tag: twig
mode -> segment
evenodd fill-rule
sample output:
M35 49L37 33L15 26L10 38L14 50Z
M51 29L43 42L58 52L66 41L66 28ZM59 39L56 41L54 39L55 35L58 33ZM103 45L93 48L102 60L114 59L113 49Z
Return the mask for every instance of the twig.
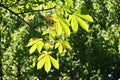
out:
M30 26L28 27L31 27L29 23L22 18L16 13L7 7L3 4L0 3L0 6L11 12L11 13L15 15L28 25Z
M18 1L14 3L9 6L10 7L11 7L17 4L20 0L16 0Z
M54 7L46 9L38 10L33 10L24 12L16 13L17 14L22 14L32 12L36 12L49 10L53 9L57 6L55 5Z
M53 9L57 6L55 6L51 8L39 10L28 11L24 12L16 13L7 7L3 4L0 3L0 6L11 12L11 13L15 15L24 22L31 27L29 23L19 16L19 14L22 14L32 12L36 12L49 10Z

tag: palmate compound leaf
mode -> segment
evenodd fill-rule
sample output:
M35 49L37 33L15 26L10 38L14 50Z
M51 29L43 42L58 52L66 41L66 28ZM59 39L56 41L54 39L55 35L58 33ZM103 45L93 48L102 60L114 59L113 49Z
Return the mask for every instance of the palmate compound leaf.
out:
M44 68L47 73L49 72L51 68L51 64L49 56L50 55L46 55Z
M87 23L78 16L76 16L76 18L82 28L88 32L89 27Z
M30 38L30 41L27 46L29 47L30 45L31 47L29 51L31 55L34 51L35 53L36 48L37 49L39 53L44 45L44 43L43 43L41 38L37 38L39 39L35 39L31 40Z
M56 26L56 29L55 29L57 33L57 35L60 35L62 33L62 29L63 30L66 36L69 37L71 32L70 31L69 26L67 22L66 20L65 22L65 19L61 17L56 15L57 14L54 14L52 15L56 23L55 22Z
M37 69L40 69L44 66L45 71L48 73L50 71L51 67L51 62L55 68L58 69L59 69L59 65L58 61L51 56L50 57L51 52L43 51L43 54L39 56L37 65Z
M51 56L49 56L51 61L53 65L56 69L59 69L59 65L58 61Z

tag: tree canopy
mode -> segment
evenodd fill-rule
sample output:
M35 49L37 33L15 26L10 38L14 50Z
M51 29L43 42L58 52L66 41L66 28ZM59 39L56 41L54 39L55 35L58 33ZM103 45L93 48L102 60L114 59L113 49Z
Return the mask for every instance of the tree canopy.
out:
M28 80L26 79L33 80L95 80L117 80L120 78L119 73L120 75L120 7L120 1L118 0L112 1L114 0L106 0L102 1L98 0L33 0L0 0L0 27L1 35L0 33L1 38L0 45L1 43L0 51L1 49L0 58L0 76L1 76L0 80Z

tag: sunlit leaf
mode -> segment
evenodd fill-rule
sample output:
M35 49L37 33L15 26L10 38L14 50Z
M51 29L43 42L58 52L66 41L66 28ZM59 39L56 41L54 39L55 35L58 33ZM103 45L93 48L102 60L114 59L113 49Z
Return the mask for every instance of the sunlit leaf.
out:
M88 29L89 27L87 23L79 17L77 15L76 18L78 21L81 27L88 32Z
M71 22L72 29L75 33L78 29L78 23L76 19L76 16L72 15L71 14L72 17Z
M60 44L59 42L55 44L55 48L58 48Z
M37 45L37 49L40 54L40 50L41 52L43 45L44 47L44 43L41 41L39 41Z
M37 42L37 40L31 39L30 40L30 41L27 45L27 47L31 46Z
M56 15L52 15L57 18L55 18L56 24L56 31L59 36L62 32L62 30L63 30L66 36L70 36L70 32L71 34L68 23L66 22L68 21L64 21L66 20L61 17L57 17Z
M56 31L58 36L62 33L62 28L59 22L57 22L55 28Z
M60 44L58 48L59 53L62 53L63 49L62 44Z
M45 30L47 31L43 31L42 35L45 35L49 33L51 31L49 30Z
M71 50L72 48L68 42L69 41L63 41L62 44L63 44L68 48Z
M46 57L42 58L44 55L39 56L43 59L40 59L37 64L37 69L41 69L45 63L45 61Z
M53 38L57 35L56 34L55 30L53 30L51 29L49 34L50 34L53 39L55 39Z
M66 35L66 36L70 36L70 32L71 33L69 28L67 24L65 22L61 21L60 21L62 28Z
M49 56L47 55L45 59L45 63L44 67L46 72L48 73L49 72L51 68L51 64Z
M53 65L56 69L59 69L59 65L58 61L51 56L49 56L51 61Z
M38 60L43 59L41 58L45 57L46 54L41 54L38 58Z
M72 15L69 15L68 22L70 22L72 18Z
M30 54L33 54L31 53L35 52L36 48L37 48L37 44L34 44L30 49Z
M49 43L45 43L45 48L48 49L52 49L54 47Z
M89 15L87 15L77 14L78 16L87 21L92 22L93 22L93 18Z
M73 0L66 0L67 4L68 5L73 6Z

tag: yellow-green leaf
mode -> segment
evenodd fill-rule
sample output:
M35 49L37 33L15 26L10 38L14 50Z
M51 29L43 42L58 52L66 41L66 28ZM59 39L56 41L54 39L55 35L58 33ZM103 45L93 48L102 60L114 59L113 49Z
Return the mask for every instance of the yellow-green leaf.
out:
M45 48L48 49L52 49L53 48L52 44L48 43L45 43Z
M30 41L27 45L27 47L31 46L37 42L36 38L34 41L34 39L30 39Z
M62 53L63 49L62 44L60 44L58 48L59 53Z
M49 33L51 31L49 29L45 31L43 31L42 35L45 35Z
M67 4L68 5L73 6L73 0L66 0Z
M50 33L49 33L53 38L57 35L56 34L55 30L50 30Z
M59 47L60 43L59 42L55 44L55 49Z
M37 69L41 69L45 63L45 56L44 58L40 59L37 64ZM42 54L42 58L43 56ZM41 57L41 56L40 56L40 57Z
M67 24L63 21L60 21L62 28L66 35L66 36L70 36L70 32L71 33L69 28Z
M51 61L53 65L56 69L59 69L59 65L58 61L51 56L49 56Z
M70 22L72 18L72 15L69 15L68 23L69 22Z
M78 16L87 21L92 22L93 22L93 18L89 15L83 15L82 14L78 15Z
M71 50L72 48L69 43L68 41L63 41L62 44L64 44L67 48Z
M62 33L62 28L59 22L57 22L55 28L56 31L58 36Z
M33 54L31 53L35 52L36 48L37 48L37 44L34 44L30 49L30 54Z
M89 27L87 23L79 17L77 15L76 18L78 21L81 27L88 32L88 29Z
M75 33L78 29L78 23L76 19L76 16L72 15L71 14L72 17L71 22L72 29Z
M43 59L41 58L45 57L46 54L41 54L38 58L38 60Z
M42 48L44 45L45 44L41 41L39 41L37 45L37 49L39 53L41 52Z
M51 67L51 64L48 54L45 59L45 63L44 67L46 72L48 73L50 71Z

